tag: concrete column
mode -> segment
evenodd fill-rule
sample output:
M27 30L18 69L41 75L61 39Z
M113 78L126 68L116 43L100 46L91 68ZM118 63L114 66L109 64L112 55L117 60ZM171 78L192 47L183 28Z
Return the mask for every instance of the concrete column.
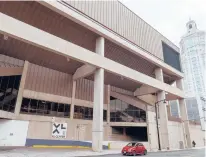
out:
M26 78L28 69L29 63L30 62L26 61L24 62L24 66L22 74L20 83L17 97L15 108L15 114L18 115L19 115L22 102L23 97L23 93L25 85Z
M148 108L149 108L147 104L146 107L146 118L147 128L147 132L149 147L150 149L149 150L151 151L151 141L150 128L149 120L149 116L148 111L149 113Z
M165 99L166 99L165 92L163 91L161 91L157 93L157 100L159 103L157 104L159 107L160 125L160 140L161 149L166 149L170 146L169 144L169 140L168 123L168 118L167 109L166 105L168 105L162 101ZM155 70L155 73L156 79L162 82L164 82L163 76L163 72L161 68L159 68Z
M110 85L107 85L107 100L108 98L107 103L107 123L110 123Z
M74 111L75 99L76 85L76 81L73 81L72 90L72 96L70 110L70 119L73 119L74 117Z
M184 136L185 142L184 140L185 146L185 147L190 148L192 147L192 143L191 139L190 130L189 124L187 111L186 104L184 99L179 99L179 106L180 112L180 116L183 121L183 130ZM176 82L177 89L178 88L182 90L183 90L183 84L182 79L178 80Z
M104 69L100 68L96 70L94 76L94 101L93 112L93 116L92 135L92 147L93 151L100 152L102 151L103 137L103 113L104 87ZM100 55L104 56L104 39L103 37L99 37L96 41L96 53Z

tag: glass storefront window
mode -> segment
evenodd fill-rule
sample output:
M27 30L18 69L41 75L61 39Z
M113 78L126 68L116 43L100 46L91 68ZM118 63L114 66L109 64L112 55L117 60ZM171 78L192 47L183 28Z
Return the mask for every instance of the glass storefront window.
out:
M15 108L16 100L18 93L18 92L21 76L19 75L15 76L1 76L0 79L0 110L3 110L9 112L14 112Z
M67 104L52 102L42 100L38 100L34 99L23 98L22 105L21 104L21 109L20 113L25 114L30 114L39 115L48 116L61 117L65 117L69 118L70 114L70 104Z
M86 107L80 106L76 106L75 104L74 109L74 118L77 119L92 120L93 118L93 108ZM107 113L107 112L105 109L103 112L103 120L106 121Z

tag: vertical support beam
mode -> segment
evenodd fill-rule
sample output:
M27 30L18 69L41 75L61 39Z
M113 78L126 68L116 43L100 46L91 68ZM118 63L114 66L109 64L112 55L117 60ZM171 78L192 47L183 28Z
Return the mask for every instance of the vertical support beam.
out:
M150 127L149 120L149 116L148 111L149 113L148 108L148 104L146 107L146 116L147 130L147 134L149 146L150 152L151 150L151 140Z
M169 143L169 139L168 124L168 120L167 109L166 104L162 101L166 99L165 92L166 91L161 91L157 93L157 102L159 102L158 104L159 108L160 124L160 133L161 149L166 149L170 147ZM164 82L163 76L163 72L161 68L157 68L159 69L155 69L155 73L156 79L162 82Z
M107 103L107 123L110 123L110 85L107 85L107 100L108 98Z
M94 76L94 101L93 112L93 116L92 135L92 147L93 151L100 152L102 151L103 137L103 113L104 87L104 69L100 68L96 70ZM104 39L103 37L99 37L96 41L96 48L95 52L100 55L103 56L104 56Z
M29 63L30 62L26 61L24 62L24 66L22 74L19 88L16 102L15 109L15 115L19 115L22 102L23 97L23 93L25 85L26 78L28 70Z
M191 137L190 132L190 128L188 118L187 110L186 106L185 99L179 99L179 106L180 112L180 116L183 121L183 131L185 135L184 136L185 142L184 140L185 144L185 147L190 148L192 147ZM178 80L176 82L177 89L178 88L182 90L183 90L183 84L182 79Z
M72 90L72 97L71 101L70 114L70 119L73 119L74 117L74 110L75 100L76 86L76 81L73 81Z

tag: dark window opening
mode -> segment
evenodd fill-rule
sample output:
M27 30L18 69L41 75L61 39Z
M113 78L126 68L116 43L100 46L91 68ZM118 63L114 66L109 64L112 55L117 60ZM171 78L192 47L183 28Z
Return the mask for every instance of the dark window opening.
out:
M22 75L18 75L16 76L1 76L0 79L0 110L2 110L10 112L14 112L15 108L16 101L18 93L19 87L21 76Z
M124 129L123 131L124 128L122 127L112 127L112 134L123 134Z
M119 138L115 140L119 140L120 137L121 139L122 140L127 141L144 142L148 141L147 128L148 127L124 127L114 126L116 127L112 127L112 134L114 135L118 135L119 136L115 136Z
M124 102L120 100L113 97L110 97L110 121L113 122L146 122L146 112L143 110L130 104Z
M93 108L86 107L80 106L74 106L74 119L79 119L88 120L92 120L93 118ZM107 111L105 110L103 110L103 120L106 121L107 117Z
M147 127L127 127L126 130L126 135L133 139L133 141L139 141L143 142L148 141L147 131Z
M192 29L192 24L189 24L189 29Z
M164 61L166 63L179 71L181 71L180 58L180 54L176 51L170 47L166 44L162 42L163 51Z
M46 116L58 117L62 117L69 118L70 116L70 104L67 104L52 102L42 100L38 100L34 99L23 98L22 102L21 109L20 113L25 114L41 115Z

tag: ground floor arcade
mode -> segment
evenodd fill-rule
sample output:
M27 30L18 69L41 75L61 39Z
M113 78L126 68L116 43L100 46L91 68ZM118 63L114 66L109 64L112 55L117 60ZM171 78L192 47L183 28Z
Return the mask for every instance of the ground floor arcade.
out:
M69 75L31 63L27 62L16 68L22 68L22 72L12 75L0 76L1 85L0 83L1 94L0 117L2 118L0 121L1 137L0 146L35 146L42 145L65 146L69 146L92 147L92 122L94 113L92 98L93 100L91 85L92 81L84 79L77 80L74 84L69 83ZM144 143L149 150L158 150L158 145L157 127L155 119L156 117L153 96L147 97L143 96L138 98L133 96L132 92L113 86L105 85L102 115L103 122L102 126L103 140L102 144L104 149L111 148L120 148L130 141L140 141ZM169 145L170 149L182 149L185 147L184 140L185 140L184 125L181 120L170 116L170 109L168 104L165 111L167 112ZM200 146L204 146L204 134L198 124L190 124L191 138ZM53 133L55 129L54 124L66 127L66 131L60 132L59 134ZM8 58L21 62L20 60L3 55L0 56L6 60ZM21 96L21 101L19 110L17 107L20 96ZM55 76L56 80L50 80L51 74ZM67 90L64 89L66 84L60 82L67 81ZM11 70L9 66L6 70ZM22 95L18 94L22 91ZM164 136L160 136L161 140ZM197 134L200 136L195 137ZM75 93L75 96L71 96ZM73 110L71 109L73 104ZM161 116L160 112L158 115ZM48 75L43 75L45 73ZM74 91L74 86L76 86ZM160 123L159 128L161 127Z

